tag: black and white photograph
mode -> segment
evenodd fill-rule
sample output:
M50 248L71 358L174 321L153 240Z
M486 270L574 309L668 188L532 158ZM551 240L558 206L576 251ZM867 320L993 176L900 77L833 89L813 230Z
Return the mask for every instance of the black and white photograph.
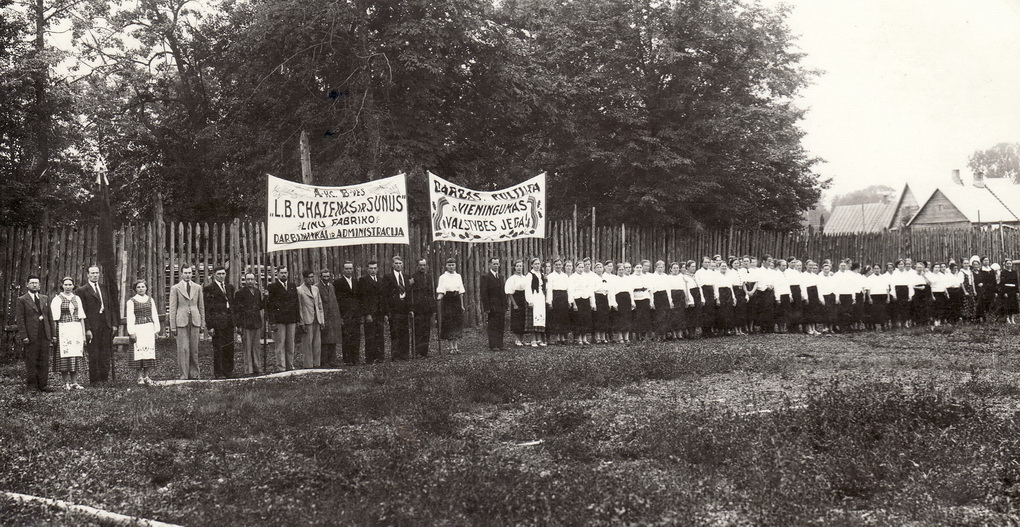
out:
M374 526L379 525L982 526L1020 523L1020 0L0 0L0 526Z

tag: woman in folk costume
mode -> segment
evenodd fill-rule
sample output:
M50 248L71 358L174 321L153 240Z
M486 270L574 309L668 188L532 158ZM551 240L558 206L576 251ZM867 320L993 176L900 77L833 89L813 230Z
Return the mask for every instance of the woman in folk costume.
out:
M72 278L66 276L61 282L62 291L51 300L50 307L55 329L54 334L58 337L59 357L56 363L56 371L61 373L64 383L63 390L84 389L77 381L77 372L84 366L83 353L86 340L84 319L85 315L81 298L74 294L74 282Z
M554 268L553 272L547 276L546 289L547 296L546 300L548 315L547 333L551 344L562 344L566 342L571 329L570 324L570 309L569 289L570 277L573 273L573 262L568 259L565 263L562 259L558 258L553 261Z
M136 294L126 302L127 331L134 343L131 366L137 369L138 373L137 384L151 384L152 381L148 373L155 365L155 335L159 333L161 329L155 302L147 293L147 283L143 280L139 280L134 283L133 288Z
M670 335L675 339L681 339L686 326L685 316L688 303L688 288L685 277L681 273L681 265L677 262L671 262L669 265L669 274L667 278L667 283L671 300L670 321Z
M611 310L616 306L615 299L615 276L607 272L603 263L596 260L594 265L593 290L594 301L592 311L594 336L596 344L608 343L612 332L611 317Z
M456 260L449 257L446 261L446 270L437 281L436 294L442 310L442 330L439 337L449 342L451 353L455 354L459 353L459 342L463 333L463 323L464 305L463 298L466 292L462 276L456 272Z
M654 307L653 322L656 341L665 341L672 331L672 322L671 317L674 307L670 293L671 289L669 279L665 272L666 268L664 260L657 260L654 265L654 274L647 277L652 298L652 303Z
M618 342L625 343L629 343L633 325L633 313L634 307L632 293L632 265L628 262L620 262L618 269L618 277L616 281L616 290L615 294L616 304L616 308L614 318L614 327L619 336Z
M528 275L528 285L525 291L525 299L527 304L525 312L525 333L531 336L531 345L534 347L547 345L543 340L546 327L546 305L545 282L542 276L542 261L538 258L532 258L530 262L530 271Z

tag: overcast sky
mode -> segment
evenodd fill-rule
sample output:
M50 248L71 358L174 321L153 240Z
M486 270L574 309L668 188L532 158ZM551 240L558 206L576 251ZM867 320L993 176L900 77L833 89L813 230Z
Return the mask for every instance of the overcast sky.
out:
M988 148L1000 142L1020 142L1020 0L784 0L793 9L788 21L802 51L808 54L804 65L826 71L804 93L799 105L810 110L801 126L808 133L803 142L811 155L826 159L816 170L833 181L826 198L879 183L899 188L904 182L927 179L947 182L951 170L958 167L968 179L967 158L975 150ZM780 0L763 0L768 4L779 4Z

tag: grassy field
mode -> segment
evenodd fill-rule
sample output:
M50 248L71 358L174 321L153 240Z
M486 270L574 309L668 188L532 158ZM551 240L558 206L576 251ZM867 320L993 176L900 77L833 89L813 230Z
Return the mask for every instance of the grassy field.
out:
M126 514L188 525L418 525L616 525L620 524L701 525L1016 525L1020 507L1020 383L1020 329L995 326L832 336L767 335L624 347L516 349L504 352L472 351L461 355L281 379L167 387L137 387L123 370L112 387L40 396L24 395L19 364L0 366L0 489L54 498ZM86 517L0 502L0 523L84 524ZM161 344L159 377L173 377L173 349ZM478 335L471 335L463 349L482 350ZM209 355L204 354L203 372L210 372Z

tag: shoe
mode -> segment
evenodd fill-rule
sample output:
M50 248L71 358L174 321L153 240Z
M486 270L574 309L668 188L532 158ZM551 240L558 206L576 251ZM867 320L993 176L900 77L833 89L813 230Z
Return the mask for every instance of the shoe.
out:
M84 387L78 383L77 382L70 386L74 389L77 390L84 390Z
M543 347L547 346L547 343L545 342L539 342L538 345Z
M144 377L139 377L137 380L137 384L139 385L143 385L145 384L145 380Z
M66 391L70 391L71 389L71 387L69 383L65 383L63 387L63 390Z
M532 342L531 346L534 347L538 347L539 345L539 343L537 342Z

